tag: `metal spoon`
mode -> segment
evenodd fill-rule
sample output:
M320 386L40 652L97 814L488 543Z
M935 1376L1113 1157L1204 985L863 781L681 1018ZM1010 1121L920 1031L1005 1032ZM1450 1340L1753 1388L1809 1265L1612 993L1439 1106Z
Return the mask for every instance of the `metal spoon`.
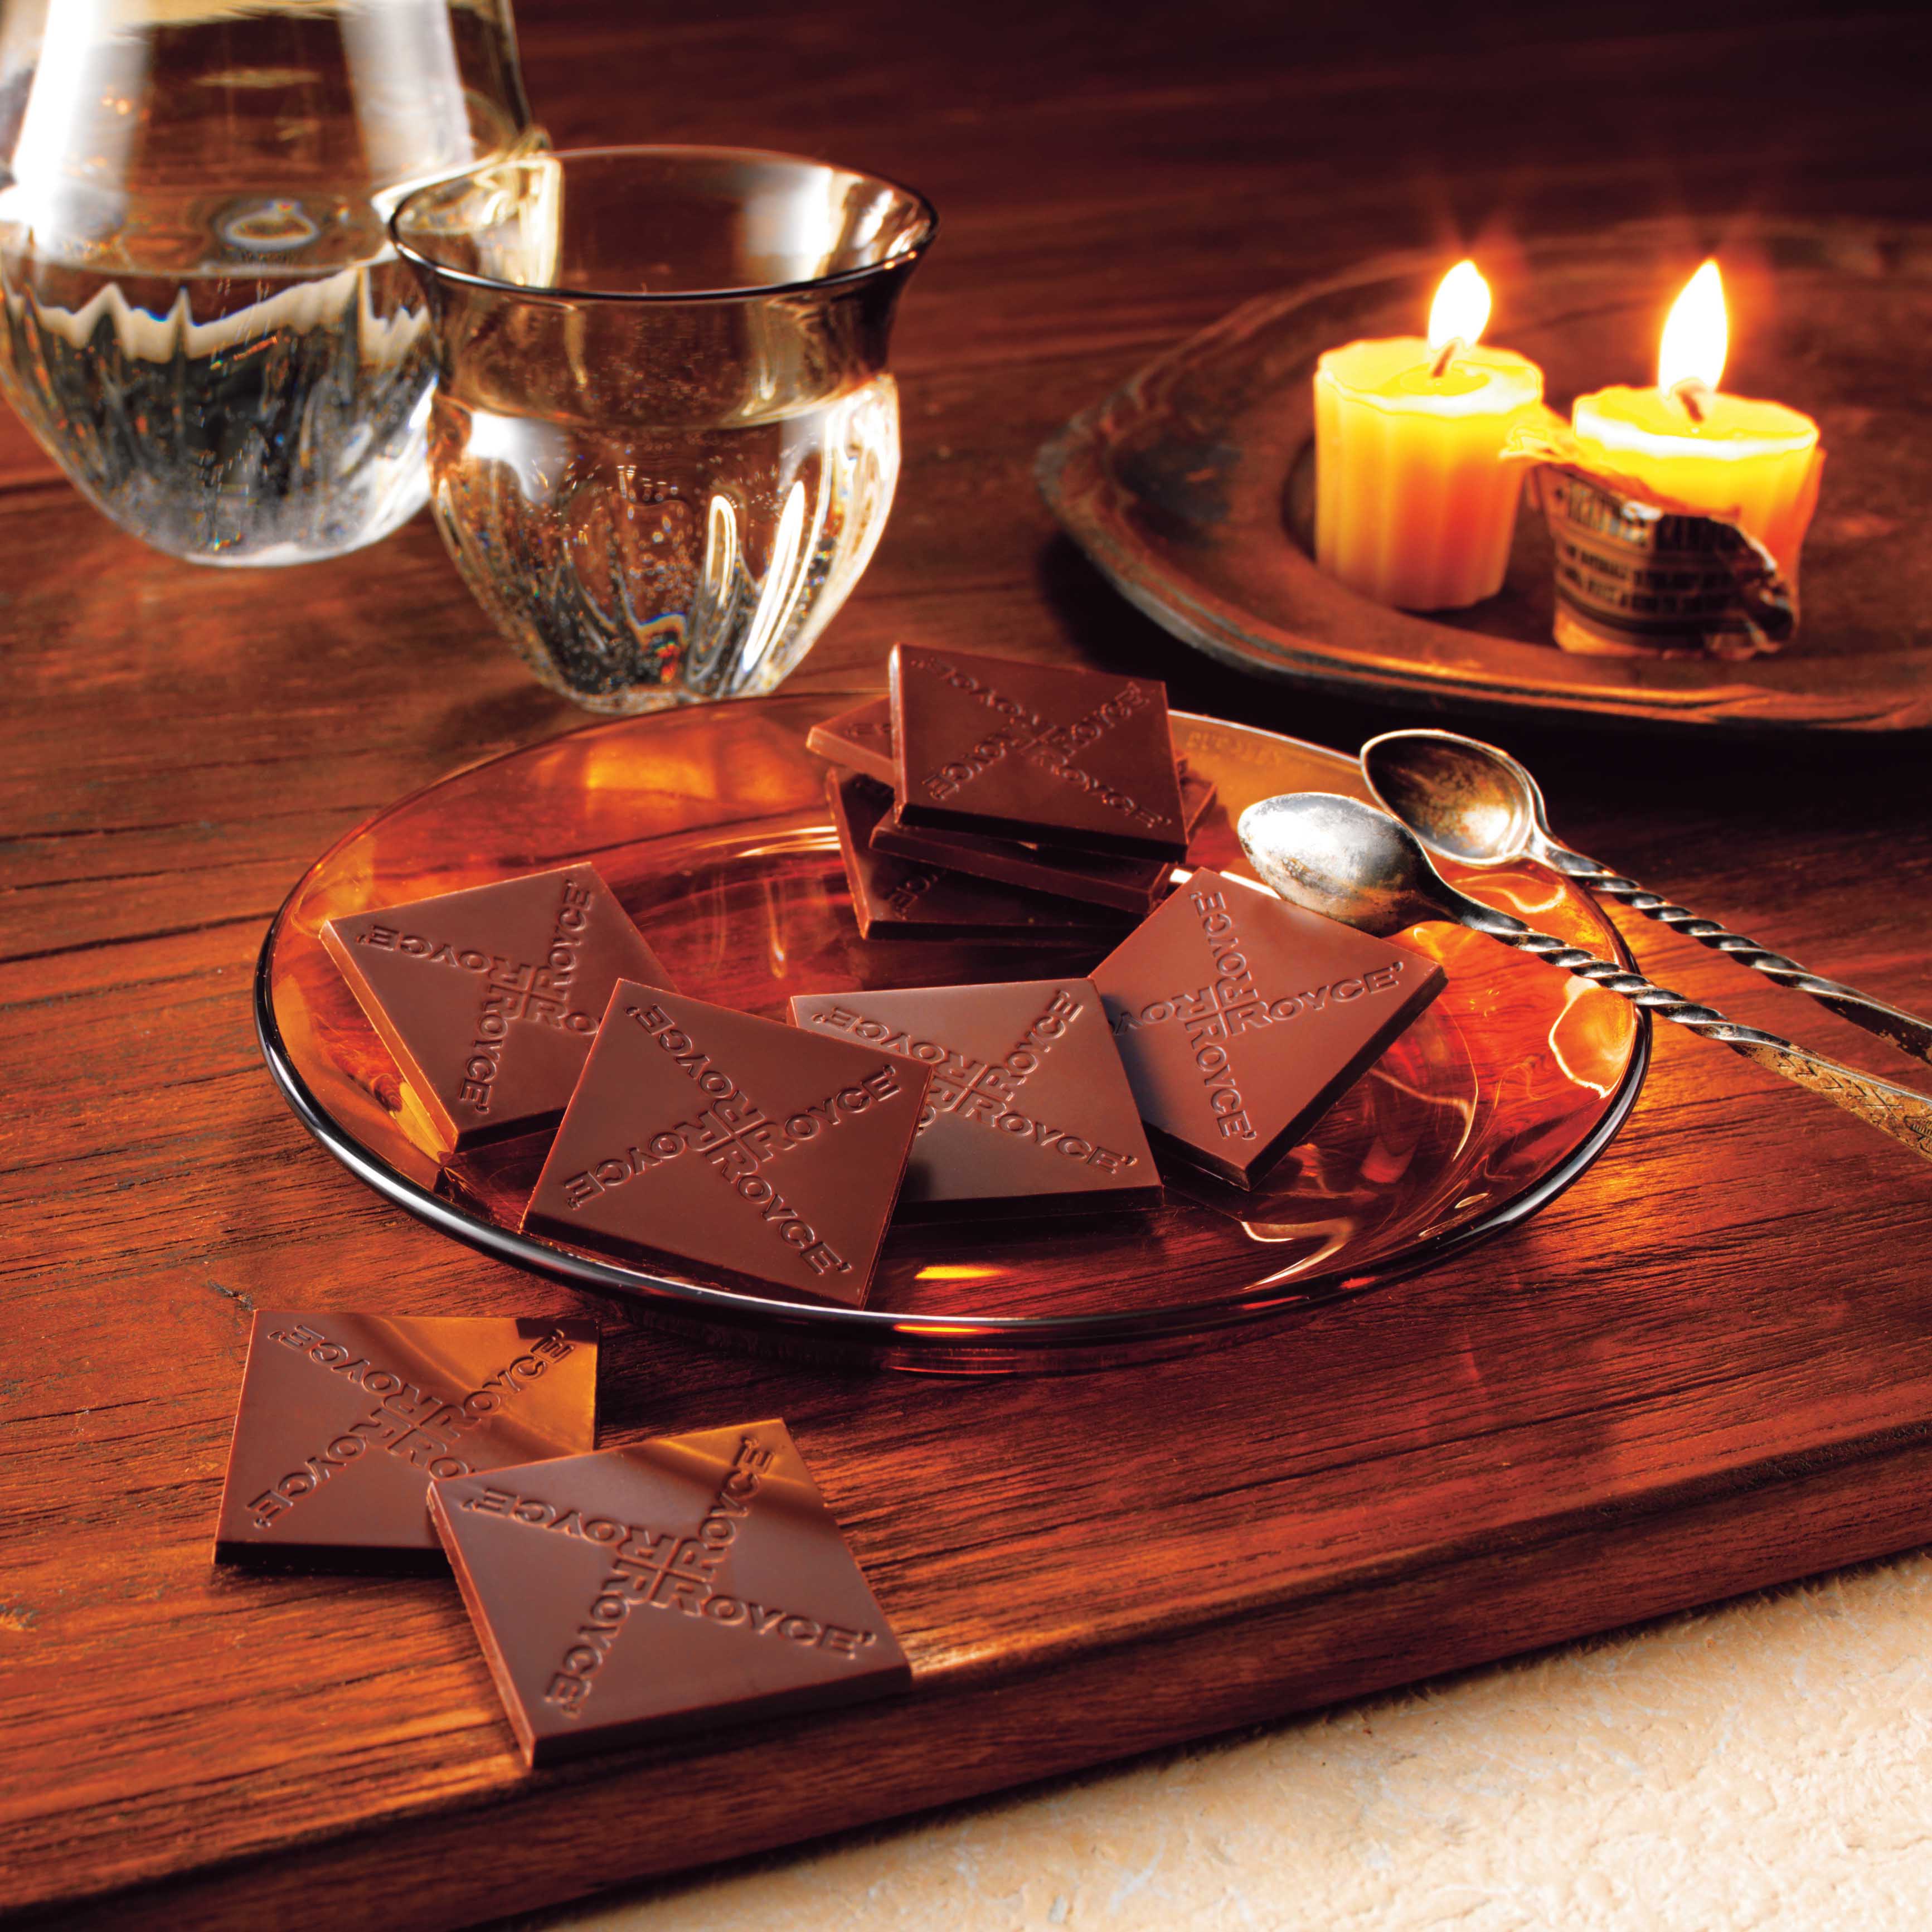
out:
M1364 743L1360 757L1370 788L1378 800L1431 850L1475 866L1526 860L1547 867L1814 998L1831 1010L1922 1061L1932 1063L1932 1022L1830 979L1682 908L1554 841L1539 787L1526 767L1497 748L1445 730L1414 729L1386 733Z
M1811 1090L1932 1160L1932 1100L1808 1051L1777 1035L1734 1023L1721 1014L1470 898L1441 878L1415 835L1387 813L1363 801L1318 792L1274 796L1250 806L1237 826L1242 847L1262 879L1288 901L1375 934L1389 935L1417 923L1456 922L1605 988Z

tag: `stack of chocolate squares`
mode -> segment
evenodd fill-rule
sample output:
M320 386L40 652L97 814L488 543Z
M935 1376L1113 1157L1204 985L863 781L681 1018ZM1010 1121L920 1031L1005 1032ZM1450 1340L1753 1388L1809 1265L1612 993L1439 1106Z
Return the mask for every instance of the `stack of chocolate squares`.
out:
M968 940L984 944L1090 944L1147 915L1161 900L1215 791L1173 754L1164 687L1158 682L899 646L890 655L890 692L814 728L807 745L833 764L826 788L862 935L869 939Z

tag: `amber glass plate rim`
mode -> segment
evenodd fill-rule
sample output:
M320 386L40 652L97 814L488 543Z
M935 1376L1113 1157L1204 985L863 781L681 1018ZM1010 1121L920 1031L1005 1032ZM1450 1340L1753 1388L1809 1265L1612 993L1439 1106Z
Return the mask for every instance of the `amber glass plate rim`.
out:
M788 1302L681 1280L563 1248L488 1221L404 1174L336 1120L311 1090L289 1049L274 1010L272 974L278 941L310 876L377 824L453 779L526 754L536 747L524 746L453 770L388 804L338 838L303 872L272 919L259 951L253 987L256 1033L273 1082L298 1120L328 1153L372 1190L445 1236L541 1278L644 1304L670 1326L734 1348L828 1364L964 1375L1058 1372L1104 1367L1172 1356L1408 1278L1526 1221L1556 1199L1594 1163L1628 1120L1648 1072L1651 1042L1649 1013L1639 1010L1628 1061L1602 1113L1574 1148L1482 1215L1361 1266L1335 1268L1204 1300L1112 1312L1046 1316L914 1316L885 1310ZM1178 711L1176 720L1246 732L1346 764L1345 754L1278 733ZM1605 922L1620 964L1635 964L1613 925ZM587 724L581 733L636 728L640 718Z

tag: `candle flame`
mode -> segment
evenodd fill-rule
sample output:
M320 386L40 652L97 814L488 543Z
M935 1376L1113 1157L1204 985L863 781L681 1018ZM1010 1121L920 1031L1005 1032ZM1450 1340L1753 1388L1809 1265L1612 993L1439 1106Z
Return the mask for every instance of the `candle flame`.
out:
M1490 314L1491 296L1489 286L1472 261L1465 260L1447 272L1436 292L1430 316L1426 340L1430 351L1440 351L1454 340L1472 345L1479 340Z
M1705 262L1679 295L1664 325L1660 348L1658 386L1667 394L1682 383L1699 383L1714 392L1718 387L1728 352L1728 327L1726 302L1718 266L1714 260Z

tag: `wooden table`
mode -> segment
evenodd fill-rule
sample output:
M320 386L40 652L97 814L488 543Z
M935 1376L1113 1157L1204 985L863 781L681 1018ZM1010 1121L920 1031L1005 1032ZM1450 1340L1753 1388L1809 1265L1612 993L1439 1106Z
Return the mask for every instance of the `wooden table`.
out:
M1901 1547L1932 1534L1932 1283L1922 1264L1932 1175L1907 1152L1720 1052L1665 1037L1637 1116L1600 1166L1530 1227L1421 1280L1188 1362L1044 1384L837 1376L703 1354L613 1318L606 1402L610 1440L780 1412L790 1418L920 1672L910 1700L535 1778L522 1774L454 1590L433 1584L216 1574L208 1545L250 1309L335 1303L431 1313L556 1311L588 1305L450 1246L361 1189L308 1140L270 1089L250 1029L248 972L265 924L291 880L343 830L441 769L572 724L488 632L424 520L352 562L262 574L199 571L148 553L87 509L10 421L0 429L0 618L8 656L0 970L7 1316L0 1354L0 1900L60 1922L449 1925L946 1801ZM1256 687L1210 669L1134 615L1053 532L1028 476L1040 440L1163 344L1282 282L1389 248L1684 209L1924 214L1922 34L1907 12L1688 6L1293 10L744 4L688 11L529 0L522 22L531 92L557 140L746 140L832 155L920 183L945 220L902 324L907 464L892 524L868 578L798 682L855 689L902 636L1160 674L1181 704L1352 747L1387 715ZM1901 1003L1926 1006L1932 822L1919 745L1724 746L1510 728L1571 837L1661 887ZM1820 1012L1648 927L1633 934L1660 977L1885 1072L1879 1049Z

